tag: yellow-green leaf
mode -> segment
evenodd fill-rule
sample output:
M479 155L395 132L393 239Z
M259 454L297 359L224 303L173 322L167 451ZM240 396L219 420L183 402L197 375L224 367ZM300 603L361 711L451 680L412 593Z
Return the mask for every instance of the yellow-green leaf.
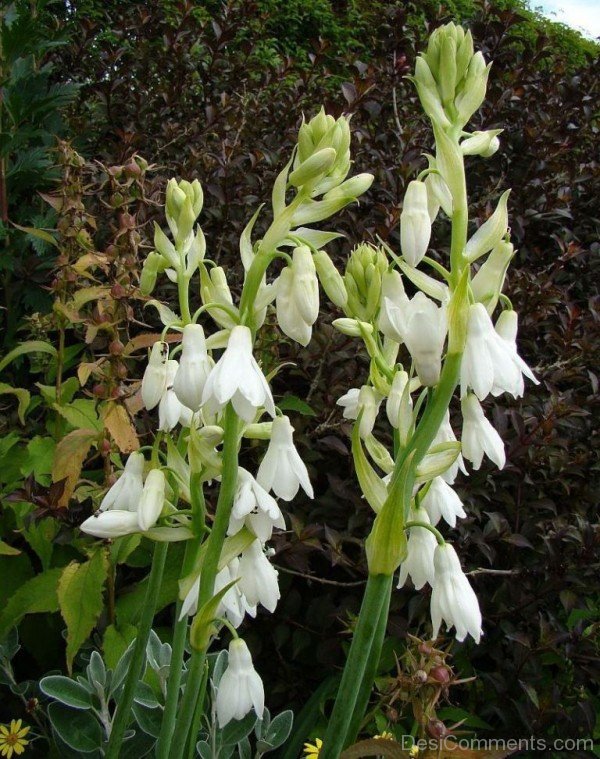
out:
M87 429L77 429L67 434L58 444L56 448L54 462L52 470L52 478L54 483L66 479L65 487L58 504L62 507L66 507L78 481L83 464L91 446L98 436L98 431Z
M87 639L95 625L103 609L103 589L107 574L107 564L104 549L99 549L85 563L72 562L63 569L58 585L58 598L60 610L67 627L67 647L66 656L68 669L71 673L74 656Z
M32 227L22 226L13 222L12 221L13 226L21 231L38 238L44 241L53 245L58 248L59 245L56 239L46 230Z
M15 548L0 540L0 555L7 556L14 556L18 555L22 552Z

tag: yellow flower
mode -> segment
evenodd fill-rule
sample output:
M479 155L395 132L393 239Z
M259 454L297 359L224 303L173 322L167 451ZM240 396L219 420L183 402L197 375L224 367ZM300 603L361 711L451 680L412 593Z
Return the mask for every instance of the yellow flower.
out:
M419 748L417 745L413 745L409 750L409 754L410 758L417 757L419 753Z
M24 753L25 748L30 742L24 739L31 727L21 727L23 721L19 720L12 720L10 724L10 729L4 725L0 725L0 755L9 759L15 754L20 755Z
M387 731L383 731L382 733L374 736L374 739L381 739L393 741L395 740L393 735L391 732Z
M322 739L316 738L314 744L308 743L308 742L304 744L304 756L310 759L316 759L319 755L323 745Z

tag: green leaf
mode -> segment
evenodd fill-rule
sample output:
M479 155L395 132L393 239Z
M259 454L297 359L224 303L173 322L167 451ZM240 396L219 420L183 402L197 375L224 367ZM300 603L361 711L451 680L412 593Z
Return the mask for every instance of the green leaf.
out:
M89 561L81 564L77 562L71 562L62 572L58 587L58 597L61 613L67 625L67 649L66 653L68 669L71 673L74 656L92 631L103 608L103 589L107 574L106 562L103 549L98 549Z
M220 733L220 741L223 746L235 745L249 735L256 723L257 719L256 714L252 711L241 720L232 720L226 725Z
M5 541L0 540L0 555L5 556L15 556L21 554L21 551L11 546L4 542Z
M55 439L48 437L36 436L31 439L27 445L27 459L21 467L21 472L25 478L33 473L36 481L42 485L49 486L51 482L51 475L56 445Z
M292 728L294 716L292 710L286 710L273 718L265 735L264 740L271 745L273 749L277 748L285 742L289 736Z
M158 708L151 708L136 702L132 706L133 713L138 724L145 733L155 738L159 736L161 727L163 710Z
M54 729L63 741L71 748L85 754L95 752L102 744L102 728L90 711L73 710L55 701L48 706L48 715Z
M49 569L54 547L53 541L59 530L59 525L55 519L49 517L36 522L30 522L27 527L23 530L23 534L27 542L36 553L40 559L44 570Z
M57 241L49 232L45 230L32 227L22 226L13 222L12 221L13 226L25 233L32 236L42 240L53 245L58 248L59 246Z
M57 612L59 607L57 593L57 588L62 569L56 568L42 573L24 583L10 598L0 613L0 641L12 627L18 624L25 614L45 612Z
M311 406L301 399L294 395L287 395L277 404L281 411L294 411L305 416L316 416L316 413Z
M43 678L40 682L40 688L46 695L55 699L66 705L76 709L88 709L92 707L92 703L91 694L79 683L67 677L61 676L50 676Z
M105 665L101 656L98 651L93 651L91 655L90 661L86 670L87 677L89 682L103 688L106 684L106 678L107 674Z
M15 388L5 383L0 383L0 394L12 394L17 398L18 404L17 413L21 424L25 424L25 413L30 403L31 397L29 391L23 388Z
M77 399L66 405L53 404L53 408L76 429L91 429L99 431L103 430L103 424L96 410L96 401L89 399Z
M104 659L108 668L114 670L123 655L136 636L137 630L135 626L129 624L119 625L118 629L115 625L109 625L105 630L103 642Z
M48 353L55 357L57 356L56 348L49 343L42 341L27 341L22 343L11 351L0 361L0 372L15 359L22 355L29 353Z
M225 594L237 583L237 579L229 583L211 598L200 608L195 616L190 629L190 643L191 647L197 650L203 650L207 649L211 639L219 630L214 623L218 607Z

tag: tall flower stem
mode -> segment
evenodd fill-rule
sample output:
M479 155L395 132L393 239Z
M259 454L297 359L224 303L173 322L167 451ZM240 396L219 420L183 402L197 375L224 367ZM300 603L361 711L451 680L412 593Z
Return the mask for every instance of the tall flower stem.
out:
M205 554L201 572L198 605L199 610L213 595L215 578L218 570L218 565L229 522L237 480L238 456L238 418L232 406L228 404L224 413L223 465L221 483L212 529L207 541ZM171 746L169 756L178 759L184 756L184 752L192 724L203 675L206 656L206 650L194 650L190 659L187 680Z
M464 256L468 227L468 208L463 160L458 165L454 185L452 223L450 283L455 297L450 309L453 317L449 322L448 349L438 384L431 396L409 443L397 457L388 492L411 493L416 467L424 457L436 436L459 381L468 303L466 292L460 289L467 264ZM365 595L340 686L325 736L320 759L337 759L345 746L356 738L367 706L385 635L393 574L369 574ZM407 515L410 505L410 496L402 496L395 507ZM458 153L458 135L452 134L451 138L456 144L455 149ZM401 478L407 479L408 487L399 488ZM404 518L398 522L404 529Z
M367 674L367 666L372 669L371 651L380 626L380 622L384 605L389 602L389 596L393 577L380 574L376 575L369 574L368 580L356 628L335 703L324 738L320 759L338 759L346 743L346 737L352 720L360 689ZM378 660L378 653L372 653Z
M136 688L140 680L145 661L146 647L154 616L161 586L163 573L169 544L165 542L159 542L155 544L150 574L131 662L123 691L121 695L111 727L111 732L105 755L105 759L118 759L124 735L130 720L130 716Z

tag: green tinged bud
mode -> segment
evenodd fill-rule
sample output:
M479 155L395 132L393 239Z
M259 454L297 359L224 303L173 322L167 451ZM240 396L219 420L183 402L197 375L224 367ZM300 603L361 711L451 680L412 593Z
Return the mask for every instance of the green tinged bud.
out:
M348 295L347 313L363 321L369 322L374 319L379 309L381 294L381 287L382 279L387 269L388 263L385 254L381 248L376 248L368 244L360 244L352 252L347 265L344 279Z
M154 289L156 282L158 273L162 272L167 268L168 264L161 254L155 251L151 251L143 263L140 279L140 290L143 295L150 295Z
M310 182L327 173L333 164L336 158L336 151L332 148L325 148L316 152L299 165L289 176L289 182L296 187L300 187Z
M442 41L440 59L439 84L441 97L443 105L447 107L453 103L455 95L455 91L457 80L457 70L456 57L457 51L455 38L447 34Z
M156 249L166 260L171 267L178 267L180 263L179 256L174 246L156 222L154 224L154 245Z
M478 110L484 101L487 87L487 82L491 65L486 66L484 57L481 52L477 52L471 59L463 86L460 93L457 97L455 103L458 115L458 123L462 125L466 124L474 113Z
M457 86L459 87L468 69L470 61L474 54L474 48L472 35L469 29L465 34L463 39L458 48L456 58L456 78Z
M374 330L370 324L363 322L362 323L355 319L349 318L338 318L332 322L334 327L343 334L352 337L362 337L363 331L365 329L369 335Z
M445 128L449 127L451 124L443 108L437 86L427 61L424 57L418 56L416 63L416 67L414 80L421 103L425 112L433 122Z
M507 203L510 190L506 190L499 200L497 208L487 221L479 227L479 228L468 241L465 250L465 255L470 264L482 255L493 249L506 235L508 227L508 216Z
M465 191L463 167L463 158L459 147L448 135L433 122L433 127L436 143L436 162L438 170L449 189L453 198L461 202Z
M483 303L490 316L496 307L501 293L509 264L514 254L514 246L509 242L503 239L492 250L473 278L471 284L473 295L476 301Z
M338 307L343 309L347 306L348 297L344 283L344 279L335 266L326 251L321 250L313 255L313 261L316 268L318 278L324 291L330 300Z

